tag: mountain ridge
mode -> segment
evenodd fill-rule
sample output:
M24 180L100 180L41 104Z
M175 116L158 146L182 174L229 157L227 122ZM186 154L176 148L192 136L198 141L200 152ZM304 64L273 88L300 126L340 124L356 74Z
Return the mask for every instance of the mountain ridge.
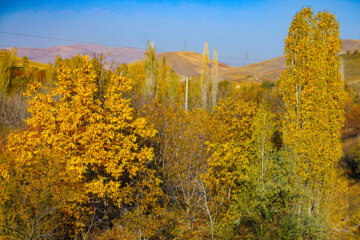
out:
M18 57L26 56L33 61L43 63L53 63L56 56L59 55L63 58L69 58L78 54L88 54L91 56L102 53L106 58L106 62L131 63L142 59L146 50L129 47L124 47L114 48L99 44L85 43L86 44L61 45L48 48L18 48ZM224 63L219 62L219 75L221 79L226 79L236 81L243 80L266 81L274 81L279 77L281 72L284 68L284 57L280 56L244 66L238 67L231 66ZM167 62L176 73L182 76L189 76L201 74L202 68L202 55L196 52L180 51L175 52L170 52L160 53L156 56L159 61L165 56ZM356 49L360 50L360 40L350 39L344 39L342 49L340 54L345 54L349 51L352 52ZM209 68L211 68L211 59L209 62Z

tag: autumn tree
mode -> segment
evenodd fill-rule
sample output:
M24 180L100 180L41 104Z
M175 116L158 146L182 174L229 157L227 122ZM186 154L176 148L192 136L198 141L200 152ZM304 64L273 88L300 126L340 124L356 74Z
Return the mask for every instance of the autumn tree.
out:
M209 60L208 44L206 41L205 46L203 52L202 67L201 82L201 86L202 104L203 108L207 110L208 109L209 95L209 90L210 84L208 64Z
M25 80L25 82L28 78L29 70L29 61L27 56L23 56L22 60L22 64L25 77L24 76Z
M216 129L212 131L208 144L211 155L208 160L207 172L202 176L207 190L208 199L204 202L213 240L215 232L214 231L217 219L220 219L220 225L222 219L226 218L229 204L233 199L233 195L246 180L249 174L249 169L251 157L251 138L253 130L253 118L255 117L257 106L252 103L245 102L239 99L226 99L219 102L214 109L212 127Z
M175 72L175 71L171 69L169 75L170 92L169 96L170 102L177 103L179 102L180 98L180 81L178 76Z
M255 121L255 125L253 135L253 139L254 149L259 167L260 170L259 177L262 187L264 187L264 180L267 173L271 166L273 158L274 149L273 138L275 130L276 130L275 125L276 124L274 120L275 116L269 109L269 108L266 104L262 104L259 108Z
M216 48L214 50L214 55L212 67L211 74L211 108L215 106L217 101L219 84L218 67L218 60Z
M339 24L334 15L327 11L319 12L314 16L311 8L307 7L298 12L293 19L284 45L285 63L286 69L282 72L279 82L279 87L283 100L284 106L283 139L288 156L296 163L298 173L301 177L305 187L311 189L312 195L308 208L308 213L317 212L321 209L325 210L331 199L330 194L336 174L336 165L342 153L340 134L344 118L344 96L343 83L340 79L338 54L341 48L341 41L339 35Z
M168 231L172 230L170 239L189 239L196 238L205 239L204 235L207 220L202 218L205 213L203 209L203 201L204 195L201 188L202 182L200 175L205 173L208 154L205 142L209 135L208 129L212 129L208 125L210 118L210 114L201 108L194 110L186 111L178 104L170 103L172 104L154 104L146 110L148 118L154 125L158 132L155 143L156 157L159 162L159 170L163 178L163 188L170 200L167 207L168 215L163 217L167 219L167 226L163 227Z
M12 71L15 64L16 50L16 48L14 48L10 51L6 50L1 50L0 53L0 91L4 93L4 92L8 92L11 85Z
M158 76L157 85L157 98L159 102L162 102L169 97L170 82L168 78L169 78L169 74L170 68L166 61L165 55L161 60L160 64Z
M156 95L157 85L156 78L157 80L158 70L158 62L155 56L156 54L155 46L154 42L149 41L147 42L146 51L144 56L145 72L145 81L144 92L144 96L153 97L157 96Z
M131 88L131 81L127 78L111 74L107 82L102 79L104 73L102 69L97 67L97 62L90 61L85 57L79 57L79 67L71 68L61 64L58 74L58 82L55 88L46 93L37 92L30 101L29 111L32 115L26 121L28 127L22 132L14 133L9 137L8 144L9 153L16 159L15 169L23 175L23 180L19 183L23 189L34 187L39 188L39 195L44 192L61 199L55 202L64 203L53 211L64 211L74 219L75 235L86 238L92 231L101 225L105 227L117 216L118 220L124 220L122 224L130 223L134 230L140 232L142 236L152 235L152 229L156 225L148 226L146 220L150 213L157 214L161 206L157 200L163 195L159 187L160 181L156 176L153 167L153 150L149 145L148 140L154 136L156 131L148 125L144 118L136 118L128 100L123 97ZM28 190L29 197L33 199L32 192ZM42 187L49 187L43 191ZM42 180L47 184L41 184ZM65 188L67 194L63 194ZM37 214L32 217L37 218Z
M202 100L201 81L201 77L197 76L192 76L189 80L189 87L188 85L189 92L188 105L190 109L193 108L198 108L202 106Z
M142 62L136 62L128 65L128 68L124 77L130 78L131 80L132 87L130 91L131 99L134 103L138 103L141 105L142 100L143 98L145 81L144 83L145 75L145 71L144 66Z

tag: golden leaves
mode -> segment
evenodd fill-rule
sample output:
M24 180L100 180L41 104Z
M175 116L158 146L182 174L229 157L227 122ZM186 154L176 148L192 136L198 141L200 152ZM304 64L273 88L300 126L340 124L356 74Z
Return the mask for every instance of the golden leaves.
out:
M337 56L341 47L341 41L339 37L339 26L333 15L326 11L317 13L314 17L310 7L301 10L294 18L289 29L289 34L285 41L284 53L286 60L286 69L282 72L279 82L279 90L282 95L285 108L284 112L283 133L284 143L288 151L288 156L296 162L298 173L306 184L313 189L315 196L313 200L315 206L325 207L325 201L320 197L327 192L335 178L334 169L341 156L341 151L340 131L343 125L344 113L343 109L345 96L339 73L339 61Z
M42 174L42 164L57 165L61 173L55 176L49 175L50 178L57 178L74 193L68 201L83 201L85 195L95 195L100 198L112 199L120 208L124 204L136 201L138 205L145 204L156 205L157 199L162 193L157 181L153 171L147 169L147 165L151 162L154 156L153 149L141 144L145 141L155 136L156 131L150 127L144 118L135 118L133 109L129 105L129 100L123 98L124 94L131 90L131 81L123 77L112 75L106 80L98 80L101 76L102 69L98 69L87 57L80 57L81 63L81 68L70 68L64 65L59 68L57 86L48 93L37 92L30 102L29 110L33 116L27 120L29 128L20 133L14 133L9 137L8 150L17 155L17 168L26 168L30 166L29 170ZM39 86L35 83L30 89L28 95L32 94ZM152 189L155 194L147 194L143 189ZM141 199L137 198L138 193L142 195ZM129 183L131 180L131 188L127 187ZM26 179L31 182L35 179ZM142 180L137 180L140 175Z

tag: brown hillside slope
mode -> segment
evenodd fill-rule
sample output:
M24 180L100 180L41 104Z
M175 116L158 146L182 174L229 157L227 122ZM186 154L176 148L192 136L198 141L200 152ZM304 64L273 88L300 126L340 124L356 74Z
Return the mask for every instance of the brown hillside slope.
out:
M274 81L280 76L280 72L284 69L284 57L278 57L256 63L240 67L233 68L220 73L226 78L233 80L242 80L246 78L254 79L258 78L259 81L262 81L266 80L270 81Z
M360 40L348 39L344 39L343 42L343 46L341 51L340 54L345 54L347 50L351 51L352 52L356 49L358 49L360 52Z
M202 66L202 55L198 53L194 52L183 51L179 51L177 52L170 52L162 53L157 55L157 58L160 62L163 57L167 58L166 59L166 61L177 74L184 76L190 76L194 75L201 74ZM218 64L220 73L221 72L227 70L234 68L230 66L220 62ZM211 61L210 59L209 67L211 68Z

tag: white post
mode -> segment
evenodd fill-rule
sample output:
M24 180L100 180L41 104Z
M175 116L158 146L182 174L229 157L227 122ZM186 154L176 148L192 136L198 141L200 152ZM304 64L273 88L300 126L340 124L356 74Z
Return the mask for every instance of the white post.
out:
M345 73L344 69L345 71L344 67L345 69L344 62L344 56L340 55L340 68L341 78L343 81L344 83L345 81Z

